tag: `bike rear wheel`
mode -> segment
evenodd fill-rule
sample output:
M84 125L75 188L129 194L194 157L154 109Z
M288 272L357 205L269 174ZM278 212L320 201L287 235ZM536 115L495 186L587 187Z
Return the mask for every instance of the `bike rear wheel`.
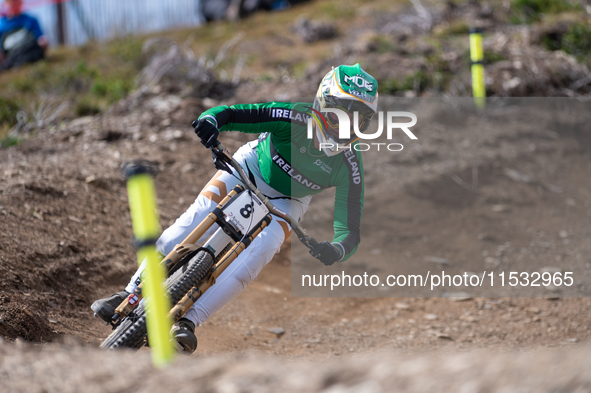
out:
M214 257L212 253L202 249L195 254L185 265L168 278L165 282L171 302L173 306L181 300L190 289L206 278L211 273L214 262ZM130 315L126 317L101 345L101 348L108 349L124 347L131 348L139 348L143 345L147 333L144 301Z

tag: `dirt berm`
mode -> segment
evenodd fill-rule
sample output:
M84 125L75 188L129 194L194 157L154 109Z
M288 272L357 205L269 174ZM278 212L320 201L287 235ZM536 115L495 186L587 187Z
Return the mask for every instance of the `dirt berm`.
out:
M86 347L48 346L42 348L25 345L0 345L2 391L14 393L124 392L162 392L243 393L291 392L360 393L400 392L432 393L443 392L519 392L523 393L564 392L588 392L591 388L591 375L588 370L591 355L588 347L566 350L542 350L525 353L472 351L463 353L422 352L413 354L394 352L321 362L292 361L269 356L248 356L179 357L170 367L154 370L148 352L105 352Z

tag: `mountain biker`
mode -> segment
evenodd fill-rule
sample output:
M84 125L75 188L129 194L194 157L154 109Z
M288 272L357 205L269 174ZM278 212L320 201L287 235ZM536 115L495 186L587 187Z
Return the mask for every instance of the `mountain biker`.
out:
M3 4L6 10L6 16L0 19L0 70L43 59L48 45L48 40L43 34L37 19L22 12L22 0L4 0Z
M321 113L324 108L336 108L345 111L351 122L357 118L359 131L365 130L377 110L377 81L357 64L350 66L341 65L328 72L320 85L313 104L275 102L215 107L203 112L193 125L204 146L211 147L216 141L220 131L237 131L260 134L259 138L242 146L233 156L247 171L251 180L280 209L285 211L298 221L304 216L313 195L329 187L336 186L333 241L321 243L309 252L326 265L346 260L355 252L360 241L360 226L364 194L362 157L354 148L357 139L339 139L338 117L331 113ZM184 351L193 352L198 344L193 330L243 290L272 258L291 231L287 221L274 217L272 221L218 278L215 283L173 327L172 334ZM164 255L172 251L239 182L238 178L224 171L218 171L187 210L173 225L163 232L157 243L158 250ZM95 313L106 321L110 321L115 309L139 284L143 263L124 291L96 301L92 306ZM308 139L307 120L312 117L313 138ZM215 224L202 238L207 238L218 228Z

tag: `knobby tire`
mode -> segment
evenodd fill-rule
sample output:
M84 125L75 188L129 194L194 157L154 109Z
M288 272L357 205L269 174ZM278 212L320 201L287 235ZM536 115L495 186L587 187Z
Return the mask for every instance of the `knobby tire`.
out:
M212 254L206 251L199 251L195 256L190 259L186 266L178 270L165 281L171 301L173 306L180 301L191 288L204 279L210 274L214 261ZM109 349L124 347L131 348L139 348L143 345L147 332L145 310L143 301L129 316L124 319L121 323L105 340L100 348Z

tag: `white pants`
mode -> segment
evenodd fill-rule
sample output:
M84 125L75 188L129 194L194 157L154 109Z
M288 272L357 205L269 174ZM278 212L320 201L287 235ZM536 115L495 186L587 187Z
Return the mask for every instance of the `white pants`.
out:
M273 220L254 240L249 247L236 258L217 279L215 284L203 294L185 316L197 325L201 324L224 305L236 296L252 281L256 278L264 266L269 263L291 231L289 224L283 220L273 216ZM233 188L240 183L238 175L234 176L219 170L201 192L193 204L178 218L174 224L164 231L157 242L157 250L166 256L176 245L181 243L191 232L226 195ZM267 197L280 199L272 199L272 203L298 221L302 218L307 209L312 197L286 199L284 195L275 190L265 183L260 174L256 150L257 140L243 146L235 153L234 158L246 169L250 170L254 176L257 186ZM127 292L131 292L136 288L139 277L144 268L144 262L140 267L126 288ZM203 242L218 229L218 225L214 224L197 243Z

